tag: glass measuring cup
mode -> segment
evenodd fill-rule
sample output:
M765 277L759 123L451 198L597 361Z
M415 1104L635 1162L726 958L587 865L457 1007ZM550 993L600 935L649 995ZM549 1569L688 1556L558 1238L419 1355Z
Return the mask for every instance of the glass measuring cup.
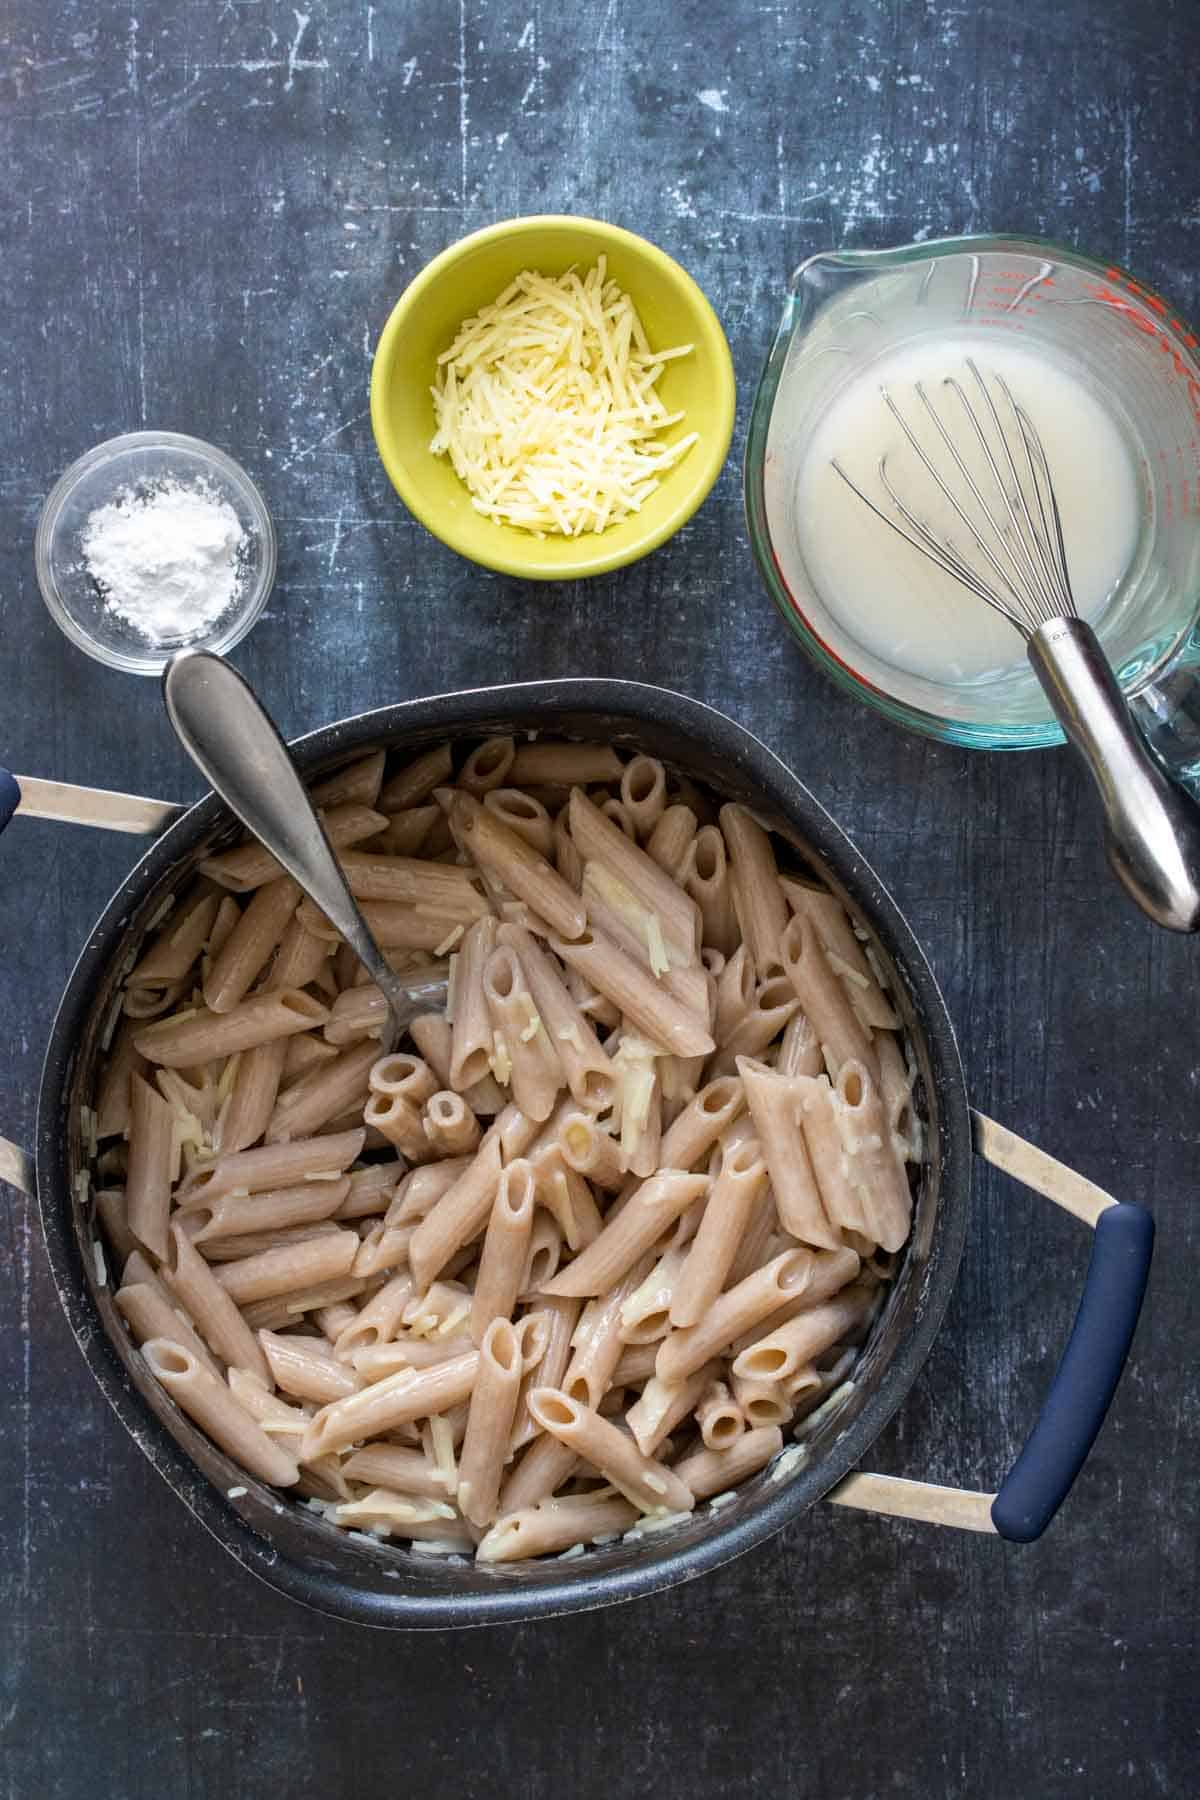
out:
M937 241L883 252L840 252L814 256L798 268L755 400L746 450L745 493L751 541L765 584L803 647L838 684L898 723L947 741L983 748L1021 749L1055 744L1064 736L1014 634L1013 667L976 683L940 683L892 666L863 647L827 608L806 567L804 518L794 499L805 446L836 394L869 363L923 337L989 333L1045 353L1091 391L1111 415L1125 442L1137 477L1138 538L1126 572L1093 623L1134 717L1170 773L1200 795L1200 369L1196 335L1160 297L1122 271L1047 242L984 236ZM963 606L982 604L964 593Z

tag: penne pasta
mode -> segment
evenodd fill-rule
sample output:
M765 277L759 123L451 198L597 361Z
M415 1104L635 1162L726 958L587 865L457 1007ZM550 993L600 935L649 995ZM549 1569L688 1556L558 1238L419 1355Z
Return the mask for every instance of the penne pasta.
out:
M326 1404L357 1392L360 1385L356 1372L345 1362L336 1357L333 1347L326 1340L281 1334L262 1328L258 1333L259 1344L275 1385L284 1392L304 1400Z
M337 1178L362 1152L365 1133L360 1129L284 1144L264 1146L221 1156L213 1163L195 1167L185 1178L176 1196L181 1206L202 1194L209 1201L238 1190L251 1193L284 1186L303 1180Z
M742 805L728 803L720 809L720 826L728 851L732 899L741 938L746 943L758 977L779 960L779 943L789 920L787 904L779 884L777 867L769 835Z
M222 1266L215 1271L215 1277L227 1294L239 1304L274 1298L342 1277L349 1273L359 1246L357 1235L350 1230L332 1230L306 1242L268 1251Z
M671 1333L660 1345L656 1361L656 1375L668 1382L680 1380L717 1355L762 1320L772 1317L794 1294L803 1293L813 1279L814 1253L805 1249L785 1252L719 1296L700 1323Z
M734 1072L740 1057L759 1057L798 1012L799 1003L786 976L773 975L758 984L743 1015L729 1033L719 1052L710 1065L710 1075Z
M798 1010L789 1019L782 1036L775 1064L776 1072L782 1075L812 1077L822 1073L824 1062L821 1047L814 1028L806 1015Z
M750 1429L775 1426L780 1428L791 1420L795 1408L780 1382L764 1379L754 1379L740 1376L735 1371L732 1382L733 1397L744 1416Z
M812 923L804 913L795 914L779 942L778 954L803 1010L811 1022L820 1043L832 1079L845 1061L853 1060L861 1063L873 1078L877 1073L877 1064L866 1032L854 1011L843 986L831 970Z
M362 1106L367 1099L369 1072L377 1059L378 1045L371 1041L346 1047L333 1061L316 1064L280 1092L266 1128L267 1144L280 1144L309 1139L323 1126Z
M612 939L587 929L574 941L551 937L551 948L601 993L607 996L643 1035L666 1052L686 1056L708 1054L715 1046L704 1019L661 990L652 974L624 952Z
M371 847L384 855L412 856L428 845L435 824L442 816L437 804L427 804L396 811L389 816L387 825L371 842Z
M890 1003L841 903L828 892L781 879L781 886L788 904L794 911L805 913L811 921L831 968L842 980L853 1008L867 1030L893 1031L899 1028L900 1020Z
M462 1096L451 1091L434 1093L427 1103L421 1125L433 1153L440 1157L472 1154L480 1143L481 1127Z
M448 816L458 845L513 895L526 904L556 932L569 939L579 937L586 927L586 913L578 897L547 859L467 793L457 793Z
M452 776L452 759L450 746L443 744L425 752L384 783L379 794L377 804L383 813L393 813L417 806Z
M255 1477L281 1487L293 1486L300 1476L295 1459L271 1439L230 1393L229 1389L186 1348L168 1338L149 1339L141 1351L152 1374L182 1410L207 1432L216 1444Z
M232 892L243 893L259 889L281 878L280 864L261 844L248 844L204 860L199 866L200 872ZM370 838L380 831L387 820L367 806L351 803L327 809L322 820L324 832L335 850Z
M666 1336L670 1328L672 1301L684 1263L686 1253L683 1247L672 1244L664 1252L641 1284L622 1306L620 1333L623 1344L641 1344L654 1343ZM702 1200L695 1204L702 1207L706 1204Z
M624 767L614 749L608 745L581 743L546 743L532 742L517 747L507 777L511 784L570 788L618 780Z
M865 1223L865 1235L887 1252L899 1250L907 1239L912 1219L912 1198L904 1165L897 1153L871 1070L855 1059L842 1064L836 1085L834 1111L846 1156L845 1165L848 1183L856 1195Z
M483 967L482 988L492 1031L491 1068L501 1085L510 1085L514 1101L526 1116L541 1122L549 1117L563 1083L563 1070L531 993L515 950L503 943L491 951Z
M648 1274L652 1258L647 1255L609 1292L592 1300L584 1308L572 1338L573 1352L561 1385L565 1393L587 1406L597 1410L611 1385L614 1372L624 1348L621 1336L622 1308Z
M540 1300L544 1287L554 1276L562 1259L563 1233L555 1218L547 1212L536 1212L529 1238L523 1267L520 1275L518 1295L519 1299L528 1299L536 1295Z
M351 1362L356 1352L390 1342L399 1334L406 1312L414 1297L414 1282L407 1271L391 1278L356 1314L347 1324L333 1345L334 1356L341 1362Z
M262 1137L272 1116L284 1074L289 1046L311 1042L306 1038L293 1036L271 1040L239 1053L236 1075L229 1093L223 1102L212 1132L213 1151L219 1154L247 1149Z
M209 1011L217 1015L227 1013L241 1002L278 948L301 899L301 888L291 877L281 875L258 889L246 910L242 913L221 949L212 959L203 983L204 1000Z
M675 1382L666 1382L656 1375L648 1380L638 1400L626 1410L625 1416L639 1450L646 1456L652 1456L679 1423L694 1411L704 1393L715 1379L720 1364L710 1363Z
M572 1336L578 1323L581 1307L580 1301L539 1297L538 1312L545 1328L545 1341L541 1357L524 1373L514 1416L509 1448L510 1458L538 1434L539 1428L528 1411L528 1394L535 1386L558 1386L570 1362Z
M739 1248L767 1185L767 1169L757 1140L750 1139L723 1157L702 1212L696 1234L688 1249L686 1261L673 1286L670 1304L670 1323L677 1328L694 1326L704 1318L725 1286Z
M704 1446L711 1450L728 1449L747 1428L746 1416L725 1382L714 1379L705 1390L696 1406L696 1417Z
M219 1368L186 1315L172 1304L171 1297L157 1281L125 1281L114 1296L116 1306L137 1344L142 1345L151 1339L165 1339L184 1347L215 1375L221 1374Z
M874 1301L873 1292L860 1286L851 1286L818 1304L811 1305L790 1320L775 1327L740 1352L732 1363L733 1376L749 1381L786 1382L807 1368L855 1329L869 1313Z
M650 754L499 736L431 749L388 778L385 751L355 757L312 789L346 878L396 974L430 996L397 1054L379 1055L388 1008L354 951L257 844L224 851L164 910L115 1000L97 1082L80 1122L95 1227L123 1270L115 1306L212 1437L257 1474L272 1468L337 1526L497 1564L644 1533L759 1470L782 1449L781 1424L812 1434L831 1413L897 1269L913 1210L907 1163L922 1158L922 1129L892 998L844 906L805 877L778 876L772 837L742 804L723 807Z
M624 1498L584 1495L545 1498L530 1506L503 1514L480 1541L476 1550L476 1560L485 1563L501 1563L565 1551L575 1545L614 1539L635 1523L640 1511Z
M644 844L661 820L666 808L666 773L663 765L658 759L637 753L624 768L620 782L620 799L632 823L637 841Z
M477 1275L470 1318L472 1338L480 1344L494 1320L511 1318L522 1282L533 1223L535 1200L535 1186L532 1166L522 1158L503 1168L490 1213Z
M484 1138L469 1166L425 1218L420 1221L409 1244L409 1261L418 1287L426 1287L456 1251L480 1234L491 1211L501 1174L501 1156L499 1139L492 1129Z
M130 1073L129 1161L125 1192L125 1217L130 1232L160 1259L167 1255L169 1214L176 1153L174 1115L166 1101L138 1073Z
M176 1223L171 1228L167 1250L161 1266L161 1279L214 1354L229 1366L242 1368L267 1379L268 1369L261 1349L252 1331L214 1273L193 1245L180 1225Z
M277 952L259 987L259 992L276 992L282 989L304 988L317 979L333 951L333 943L307 930L298 912L285 927Z
M642 1183L617 1215L606 1222L599 1236L546 1286L545 1292L562 1297L583 1297L606 1294L669 1228L686 1208L707 1191L708 1177L666 1168Z
M782 1077L749 1057L741 1056L736 1060L748 1106L770 1175L779 1218L784 1230L804 1243L820 1248L837 1248L841 1238L825 1213L800 1125L801 1078Z
M258 1045L324 1024L329 1011L303 990L286 990L246 1000L223 1014L200 1008L187 1015L161 1019L136 1034L136 1048L153 1064L171 1069L188 1068L254 1048Z
M301 1460L308 1462L317 1456L343 1450L356 1441L382 1434L403 1423L444 1413L470 1396L477 1377L480 1353L474 1351L421 1370L406 1370L373 1383L358 1392L322 1407L311 1422L301 1446Z
M686 892L699 908L702 925L702 942L728 956L732 955L743 941L735 908L732 879L727 858L725 840L717 826L706 825L695 832L677 877ZM751 955L747 946L747 961Z
M515 954L534 1006L548 1036L576 1104L595 1113L610 1107L615 1096L615 1080L611 1064L590 1023L573 998L550 958L529 932L513 924L503 924L497 933L500 945Z
M365 1446L351 1453L342 1463L342 1472L348 1479L385 1487L391 1491L427 1498L446 1498L453 1490L453 1484L443 1471L430 1463L422 1452L396 1444L379 1443Z
M678 803L665 807L646 840L645 849L648 856L676 881L680 881L690 847L697 831L697 818L690 807Z
M459 773L458 785L470 795L480 797L502 785L508 777L515 757L515 744L511 736L497 736L485 740L469 754Z
M177 1219L189 1231L193 1244L202 1245L215 1239L243 1237L247 1234L266 1232L330 1219L345 1200L350 1188L350 1178L344 1176L331 1182L311 1182L257 1194L229 1194L213 1200L201 1198L178 1211Z
M484 808L549 862L554 852L554 827L547 811L540 801L516 788L496 787L488 791L483 799Z
M538 1333L537 1315L530 1315L515 1326L505 1317L494 1318L484 1331L480 1346L478 1375L471 1395L470 1408L459 1462L458 1505L464 1517L476 1526L484 1526L496 1517L502 1473L509 1454L509 1443L526 1356L536 1362L545 1339L544 1328Z
M130 1079L132 1075L146 1075L149 1065L136 1049L133 1039L141 1028L139 1021L125 1017L118 1026L109 1059L99 1083L95 1107L97 1137L102 1138L128 1133L130 1120Z
M379 795L385 763L385 752L380 750L356 759L314 785L310 790L310 799L315 807L322 809L345 806L353 803L368 808L373 808Z
M572 838L585 863L598 862L629 891L649 913L657 916L665 944L674 945L685 965L697 959L700 946L700 916L695 904L657 863L615 827L577 786L571 793L569 818Z
M713 1146L745 1107L745 1094L740 1078L730 1075L709 1082L681 1112L663 1136L660 1148L661 1166L689 1170L707 1156Z
M500 1516L517 1511L552 1495L576 1470L579 1459L574 1448L534 1426L539 1434L525 1451L502 1487L499 1502Z
M177 985L193 968L209 940L219 901L216 895L208 894L197 897L174 912L166 926L160 931L126 978L129 989L155 988L159 991Z
M563 1159L571 1169L586 1177L588 1181L610 1192L618 1191L625 1183L628 1172L620 1144L605 1130L598 1125L592 1114L573 1111L566 1115L559 1128L558 1143Z
M452 960L453 973L446 1017L452 1014L453 1035L449 1087L461 1093L489 1071L493 1040L484 984L484 972L495 944L497 927L495 919L489 916L473 925L466 935L459 951Z
M677 1477L687 1484L698 1500L729 1491L768 1464L783 1448L782 1431L776 1425L745 1431L727 1447L698 1449L676 1464Z
M589 1463L642 1512L689 1512L695 1505L694 1495L684 1482L664 1464L644 1455L633 1440L619 1429L557 1388L539 1388L530 1393L529 1410L540 1427L574 1450L585 1461Z

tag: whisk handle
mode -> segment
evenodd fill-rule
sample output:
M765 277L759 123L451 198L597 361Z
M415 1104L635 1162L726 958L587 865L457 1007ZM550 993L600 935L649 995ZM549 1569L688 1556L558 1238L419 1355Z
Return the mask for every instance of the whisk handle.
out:
M1132 720L1126 700L1091 627L1081 620L1063 617L1042 625L1028 640L1028 657L1067 737L1089 767L1103 801L1108 861L1127 892L1150 918L1167 929L1186 933L1200 929L1200 805L1166 776Z

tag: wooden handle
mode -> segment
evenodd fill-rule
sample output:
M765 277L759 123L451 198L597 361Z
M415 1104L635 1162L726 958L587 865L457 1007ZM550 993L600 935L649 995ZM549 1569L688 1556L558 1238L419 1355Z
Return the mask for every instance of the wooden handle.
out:
M155 835L179 817L186 808L177 804L105 790L17 775L21 796L16 812L32 817L86 825L138 835Z
M16 1145L0 1136L0 1182L7 1182L31 1199L35 1196L35 1175L33 1159Z
M1115 1198L1083 1176L985 1115L971 1109L974 1150L987 1161L1075 1216L1094 1229L1101 1214L1118 1203Z
M835 1504L887 1515L996 1535L996 1528L990 1515L994 1494L857 1471L847 1477L825 1497Z
M971 1110L974 1149L983 1158L1089 1225L1096 1232L1091 1263L1072 1334L1040 1415L1015 1465L996 1494L859 1472L850 1475L827 1496L836 1504L1029 1542L1041 1534L1066 1495L1085 1460L1113 1397L1135 1328L1148 1273L1154 1223L1140 1207L1120 1203L1095 1184L983 1114Z

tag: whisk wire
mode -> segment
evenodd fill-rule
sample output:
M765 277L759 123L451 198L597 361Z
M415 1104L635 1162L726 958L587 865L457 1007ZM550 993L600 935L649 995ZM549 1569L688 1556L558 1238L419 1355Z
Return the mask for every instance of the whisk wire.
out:
M954 471L942 469L886 386L880 389L881 397L915 457L967 535L975 555L958 544L952 534L931 524L899 490L889 476L886 452L878 463L878 478L892 510L888 512L859 487L835 457L832 466L868 509L936 566L1004 617L1026 640L1049 619L1076 613L1060 513L1045 447L1033 423L1001 375L991 373L1012 422L1007 423L976 361L965 359L979 397L975 401L957 376L946 376L941 385L955 396L969 434L981 453L982 466L965 456L963 443L921 381L914 382L915 394Z

